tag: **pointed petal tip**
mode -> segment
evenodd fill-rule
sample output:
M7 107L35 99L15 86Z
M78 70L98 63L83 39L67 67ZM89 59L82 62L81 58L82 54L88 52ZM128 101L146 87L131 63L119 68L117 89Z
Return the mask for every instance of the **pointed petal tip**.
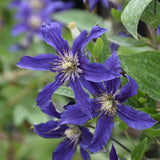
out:
M149 128L156 124L156 122L153 118L152 119L150 115L142 111L135 110L135 109L130 106L126 105L117 105L118 109L117 108L117 113L118 115L121 119L123 121L129 126L135 129L142 130Z

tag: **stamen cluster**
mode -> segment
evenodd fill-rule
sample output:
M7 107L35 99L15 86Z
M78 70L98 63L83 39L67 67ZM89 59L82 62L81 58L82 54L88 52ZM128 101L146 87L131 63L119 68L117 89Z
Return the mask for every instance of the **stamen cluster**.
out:
M98 101L101 105L100 111L103 112L105 112L105 115L109 114L108 113L112 116L114 116L114 115L116 108L116 103L114 99L114 96L112 94L108 95L107 93L103 93L102 96L101 95L98 99Z
M29 18L28 23L30 26L31 27L36 29L40 27L42 24L41 18L39 16L33 15Z
M74 55L72 52L72 50L66 51L67 50L63 50L63 54L59 53L59 59L56 59L54 63L53 61L53 66L51 70L58 72L60 72L64 78L62 79L66 81L68 80L71 79L74 81L76 77L79 78L79 73L82 73L82 71L79 67L80 64L79 61L77 54Z
M66 130L64 134L66 134L64 135L72 141L70 142L73 142L76 146L79 140L79 138L81 134L80 128L78 126L74 125L69 125L69 129Z

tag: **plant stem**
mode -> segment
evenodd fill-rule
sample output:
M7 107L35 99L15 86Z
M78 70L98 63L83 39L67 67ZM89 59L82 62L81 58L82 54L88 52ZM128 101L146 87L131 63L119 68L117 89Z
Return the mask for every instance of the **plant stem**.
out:
M110 137L110 138L123 148L130 153L131 153L131 150L130 150L122 144L112 137Z
M157 38L157 28L155 28L154 31L154 43L155 49L158 49ZM157 0L154 0L154 15L158 14L157 13L157 2L156 4Z

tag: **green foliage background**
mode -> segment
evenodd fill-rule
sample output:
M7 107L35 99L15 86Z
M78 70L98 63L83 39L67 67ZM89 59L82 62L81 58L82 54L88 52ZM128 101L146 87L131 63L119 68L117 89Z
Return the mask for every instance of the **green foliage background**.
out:
M101 62L103 63L110 54L109 43L114 43L119 45L118 54L121 61L122 69L133 78L135 79L139 87L138 95L135 96L129 99L126 103L138 110L144 111L156 119L157 123L154 127L141 131L134 130L125 126L127 125L117 117L112 135L115 139L131 150L131 154L116 143L115 144L117 152L122 160L124 156L129 160L141 160L142 158L148 157L153 160L160 159L160 73L160 60L159 37L155 37L154 30L160 23L160 5L157 0L157 15L153 15L154 5L154 0L132 0L128 1L125 1L125 6L122 13L114 9L112 9L111 21L103 18L97 15L84 10L80 10L74 9L53 15L53 20L54 19L67 24L74 20L79 30L87 29L89 32L93 25L97 24L102 27L108 28L108 31L94 43L92 42L88 44L87 48L91 53L91 61ZM0 158L3 160L46 160L51 159L51 155L60 141L62 139L44 139L36 135L32 130L32 124L35 123L45 122L51 118L41 112L39 108L35 106L36 102L35 100L39 90L43 88L46 84L54 80L54 75L49 72L38 72L16 68L16 64L23 55L37 55L41 53L55 53L54 49L43 42L35 41L27 50L14 53L9 52L9 47L15 43L22 40L24 35L16 37L11 37L10 33L11 29L16 22L14 20L14 15L15 11L11 11L6 7L9 1L10 0L6 0L0 2L0 82ZM69 100L74 98L73 93L68 87L63 86L58 89L53 97L54 102L57 108L62 111L64 106ZM152 37L143 37L139 35L137 31L139 20L145 22L148 27L152 29ZM110 140L109 144L106 145L107 153L98 153L91 156L91 160L108 159L109 152L111 147L112 140ZM63 31L64 38L69 41L70 47L73 41L71 33L66 26ZM133 36L128 37L118 37L117 34L119 30L119 28L126 31ZM76 160L80 160L80 154L78 151L73 159ZM122 77L122 82L126 84L126 79ZM90 122L95 124L95 119ZM118 29L113 29L117 27Z

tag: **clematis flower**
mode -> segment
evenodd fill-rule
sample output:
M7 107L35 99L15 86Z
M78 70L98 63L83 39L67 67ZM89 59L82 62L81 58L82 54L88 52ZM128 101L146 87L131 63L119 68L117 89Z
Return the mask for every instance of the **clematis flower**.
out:
M77 146L79 145L80 147L81 157L82 155L83 160L89 160L90 158L90 156L86 149L87 144L90 143L91 140L93 136L87 128L83 126L80 126L68 124L60 126L57 126L58 122L58 121L51 120L45 123L35 124L34 127L34 132L40 136L46 138L64 138L62 142L58 145L57 149L53 152L52 156L52 160L71 160L73 156L76 151ZM56 110L52 103L50 103L49 106L46 107L42 109L43 112L53 117L54 118L55 116L58 120L60 116L60 113L56 111Z
M20 61L17 64L19 67L33 70L44 71L48 70L52 72L56 72L58 73L56 77L54 82L50 83L44 87L44 89L39 92L37 99L37 105L44 107L48 105L50 100L52 99L52 95L58 87L59 88L64 82L68 81L73 91L78 105L81 106L82 111L89 115L91 114L89 102L89 96L83 89L81 82L82 80L85 84L88 81L99 82L103 80L110 80L120 76L120 73L117 74L105 68L102 64L94 63L90 63L86 57L83 52L84 47L92 40L102 35L106 30L97 26L93 27L89 35L86 30L82 31L80 35L75 39L73 44L72 51L69 47L67 41L62 38L62 34L60 26L56 23L48 23L42 26L42 33L45 41L50 45L56 50L58 56L51 54L41 54L37 56L33 57L27 56L22 57Z
M29 48L29 47L33 40L33 36L29 35L25 37L24 37L18 42L14 44L9 47L9 51L13 53L17 52L21 50L23 50L23 51Z
M105 7L109 8L109 5L108 0L88 0L89 6L89 10L92 11L94 9L98 2L102 2L104 6L107 6Z
M94 9L97 4L97 3L101 2L105 7L110 8L117 8L117 5L113 2L109 0L88 0L89 8L90 12ZM86 0L84 0L84 1L85 1Z
M139 111L137 111L130 106L128 105L123 104L128 98L133 96L137 94L138 87L136 83L130 76L126 75L126 78L127 76L129 82L121 88L120 92L117 92L120 85L120 78L117 78L113 80L108 81L104 81L104 83L98 83L88 82L84 84L83 84L90 92L92 94L97 98L92 98L92 116L93 118L97 116L98 116L94 137L92 140L91 144L89 146L90 151L92 152L96 152L100 149L99 148L105 145L110 137L112 129L114 125L114 118L117 112L118 115L121 119L123 121L129 126L136 129L141 130L151 127L157 122L153 119L147 114L143 112ZM84 123L90 119L89 117L82 112L81 111L78 105L73 105L75 106L69 106L66 111L63 112L61 116L60 124L70 123L71 124L80 125ZM114 52L109 59L106 60L105 65L111 70L117 73L121 72L120 71L120 62L116 52Z
M34 35L36 35L41 38L41 32L40 28L42 25L44 21L51 21L51 14L55 13L55 12L71 8L72 6L73 8L73 3L67 2L69 3L61 2L63 1L41 0L31 0L21 1L15 0L17 1L13 1L10 5L13 9L13 7L18 9L17 14L16 12L15 19L19 20L18 21L18 22L13 28L11 32L13 36L16 36L23 33L27 33L33 36Z

